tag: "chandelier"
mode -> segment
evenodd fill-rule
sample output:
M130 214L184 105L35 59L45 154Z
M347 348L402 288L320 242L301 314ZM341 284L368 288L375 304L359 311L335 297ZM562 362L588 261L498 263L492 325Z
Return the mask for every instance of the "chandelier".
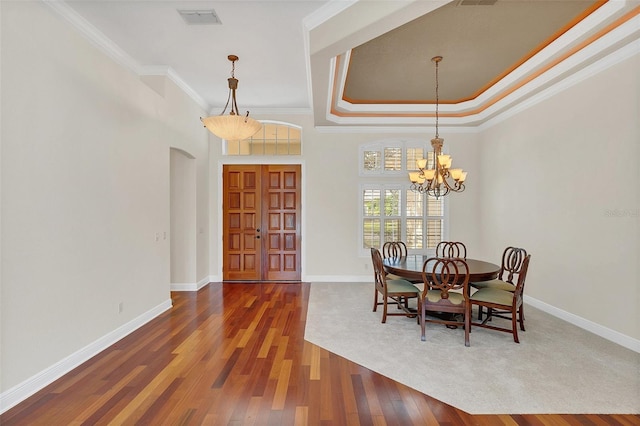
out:
M435 64L436 84L435 88L436 92L435 137L431 141L435 163L433 169L428 168L428 159L423 159L417 160L417 166L420 172L410 172L409 176L411 183L411 190L429 195L438 198L442 196L446 196L450 192L462 192L465 188L464 183L467 173L460 169L451 169L452 159L450 155L442 154L442 150L444 139L439 137L438 127L439 113L438 70L438 63L444 59L440 56L436 56L431 59Z
M235 69L235 63L239 58L235 55L229 55L228 58L232 63L231 78L228 78L229 92L227 102L221 114L204 118L200 118L206 128L212 133L222 139L227 140L244 140L256 134L262 127L261 123L254 119L249 117L249 110L244 117L238 114L238 108L236 100L236 93L238 82L234 75ZM229 115L224 115L230 102L231 102L231 109Z

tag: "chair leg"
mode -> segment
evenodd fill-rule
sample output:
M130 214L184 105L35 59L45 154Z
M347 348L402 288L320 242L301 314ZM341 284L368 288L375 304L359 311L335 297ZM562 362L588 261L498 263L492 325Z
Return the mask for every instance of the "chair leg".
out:
M426 325L425 320L426 310L424 306L425 305L421 303L420 310L420 314L419 319L420 317L421 333L421 341L426 341L425 332L425 327Z
M375 312L377 311L378 301L378 293L379 293L377 289L375 289L374 299L373 312Z
M512 331L515 343L519 343L518 335L517 318L516 312L513 312L512 315Z
M479 305L478 308L478 320L480 321L482 320L483 312L483 307Z
M387 311L387 297L385 296L383 296L383 310L382 323L386 323Z
M524 318L523 305L521 305L519 309L519 318L520 328L522 331L526 331L524 325Z
M471 320L470 322L471 315L471 307L470 305L466 307L466 311L464 317L465 342L465 346L468 347L470 346L469 335L471 327Z

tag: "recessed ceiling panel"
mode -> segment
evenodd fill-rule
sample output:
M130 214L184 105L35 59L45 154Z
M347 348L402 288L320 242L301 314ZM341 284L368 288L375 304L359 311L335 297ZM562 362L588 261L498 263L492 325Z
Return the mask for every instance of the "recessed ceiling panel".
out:
M439 94L441 103L455 103L473 99L600 6L603 1L515 1L499 0L495 2L453 2L352 49L343 97L345 101L355 104L433 103L435 99L435 65L430 59L436 55L445 57L439 66Z

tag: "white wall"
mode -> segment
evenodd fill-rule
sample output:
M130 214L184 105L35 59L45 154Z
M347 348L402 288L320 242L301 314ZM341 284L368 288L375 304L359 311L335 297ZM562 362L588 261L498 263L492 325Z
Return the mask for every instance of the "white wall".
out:
M638 72L640 57L636 56L595 75L487 130L481 135L482 181L481 219L485 251L498 259L505 246L514 245L526 248L532 255L525 293L543 303L635 339L640 339L640 277L638 273L640 208L639 197L640 121Z
M190 188L195 191L195 278L199 287L209 282L209 234L210 228L209 201L211 197L209 183L209 133L202 125L199 117L207 115L183 90L164 76L147 76L140 78L161 95L163 101L155 106L157 116L167 129L163 136L169 146L185 153L195 164L195 184L195 188ZM194 262L192 258L187 262Z
M360 243L358 234L360 205L359 148L360 144L395 138L402 139L420 139L428 143L433 136L432 130L421 133L350 133L344 134L320 133L314 127L311 115L271 115L262 117L256 114L255 119L267 119L281 121L302 126L303 156L292 160L303 163L303 211L303 280L369 280L371 275L371 260L369 256L360 257ZM445 138L445 146L452 155L456 164L469 171L468 186L464 193L451 195L450 224L450 235L467 243L470 248L470 255L482 256L480 249L478 218L480 188L478 151L475 133L445 133L441 131L441 136ZM248 158L224 158L219 143L213 142L211 152L211 169L221 169L220 164L231 161L252 162L257 160ZM211 271L215 274L221 274L220 256L221 242L212 237L212 250L218 256L212 256ZM212 199L211 212L218 229L222 227L219 217L221 206L218 201ZM210 182L210 188L221 188L221 173L215 172ZM279 160L265 159L266 162Z
M169 231L169 148L174 145L197 156L197 222L208 232L208 145L206 132L198 122L202 110L168 80L160 92L152 90L138 76L116 64L88 42L42 2L1 2L2 60L2 140L2 221L1 392L12 389L142 316L161 307L170 307L169 278L169 241L154 236ZM198 243L198 274L207 276L208 242L206 233Z
M195 161L182 151L175 149L171 149L170 156L170 215L171 269L170 276L172 289L185 284L195 286L196 282L196 233L196 172Z

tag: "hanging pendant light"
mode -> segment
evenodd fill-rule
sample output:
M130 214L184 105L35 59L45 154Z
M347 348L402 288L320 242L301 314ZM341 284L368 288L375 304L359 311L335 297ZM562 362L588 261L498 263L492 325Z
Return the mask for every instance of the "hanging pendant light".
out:
M229 92L227 102L221 114L204 118L200 118L206 128L212 133L220 138L228 141L237 140L243 140L252 136L262 128L262 124L256 120L249 117L249 112L244 116L239 116L236 98L236 92L238 85L238 80L234 77L235 69L235 63L239 58L235 55L229 55L228 58L232 63L231 77L228 78ZM231 102L231 109L229 115L224 115L229 105Z
M433 148L434 158L434 169L428 168L428 163L427 159L423 159L417 160L417 166L420 172L412 172L408 174L411 182L411 190L429 195L437 198L445 196L451 192L463 192L465 188L464 183L467 173L460 169L451 169L452 159L450 155L442 154L442 150L444 139L439 137L439 130L438 126L439 116L439 96L438 65L443 58L442 56L436 56L431 59L435 62L436 84L436 107L435 138L431 139L431 144ZM453 178L453 182L449 181Z

